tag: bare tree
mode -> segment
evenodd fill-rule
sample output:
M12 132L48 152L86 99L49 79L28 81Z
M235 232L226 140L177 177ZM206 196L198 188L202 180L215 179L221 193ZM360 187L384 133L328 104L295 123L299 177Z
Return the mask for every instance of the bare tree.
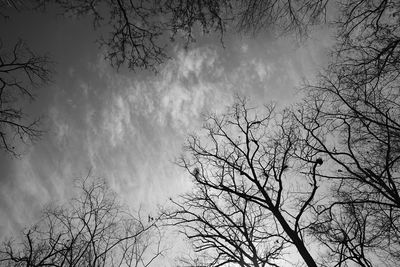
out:
M0 148L17 157L16 139L24 143L37 140L43 133L38 126L39 120L35 119L30 121L28 119L28 115L23 112L22 106L26 99L30 101L34 99L34 89L47 84L50 80L51 71L49 70L50 60L45 56L38 56L29 49L23 41L18 41L11 51L6 51L0 41Z
M342 71L325 76L323 81L320 85L308 88L311 92L305 109L299 111L298 120L314 139L313 148L316 152L325 154L330 159L329 168L319 175L327 180L331 185L335 200L318 212L319 216L325 216L328 228L332 228L332 223L344 214L353 217L340 226L351 230L356 223L360 225L357 231L358 247L370 253L362 253L363 261L373 258L377 250L384 251L394 257L399 257L399 230L398 226L400 206L399 187L399 173L400 145L398 93L396 88L397 80L383 76L377 78L380 82L366 83L364 79L358 83L357 76ZM343 257L343 252L337 251L336 257ZM316 233L322 234L321 230Z
M110 266L148 266L158 257L162 255L162 251L160 247L161 237L156 225L156 220L148 223L143 221L140 217L136 217L127 212L118 202L115 195L109 191L105 182L84 180L81 186L81 195L71 201L70 206L51 208L44 210L42 221L24 232L20 241L9 241L4 243L0 251L0 263L4 266Z
M195 250L204 251L214 256L210 266L219 266L232 261L242 266L277 266L289 249L297 251L307 266L318 266L310 252L305 236L310 217L308 212L314 201L318 186L316 177L317 167L322 164L322 159L304 145L306 138L292 124L289 113L275 114L273 106L267 106L264 115L257 114L246 104L246 100L239 98L236 104L226 113L220 116L212 115L205 121L203 138L191 135L186 148L188 155L180 160L179 164L187 170L193 178L195 191L184 196L176 202L177 210L172 217L176 224L185 227L184 234L193 241Z
M399 260L400 252L399 218L400 212L399 175L400 161L400 116L398 45L400 39L398 19L400 8L398 1L356 1L345 3L343 12L341 42L335 49L336 59L320 78L319 83L307 86L308 95L297 115L297 119L314 140L312 147L316 152L325 154L330 160L330 168L320 173L320 177L327 179L332 185L331 189L334 196L328 204L317 212L318 223L313 231L323 243L329 244L337 266L343 265L350 260L364 266L373 266L379 258L395 262ZM336 232L342 233L338 238Z

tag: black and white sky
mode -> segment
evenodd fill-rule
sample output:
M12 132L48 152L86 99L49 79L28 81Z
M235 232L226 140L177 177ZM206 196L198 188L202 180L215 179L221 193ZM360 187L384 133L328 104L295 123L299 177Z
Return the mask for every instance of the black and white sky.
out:
M261 105L274 100L283 106L297 101L301 95L299 88L304 79L312 80L327 61L327 53L332 43L330 32L323 28L315 28L307 40L300 42L293 36L273 37L266 32L254 37L235 34L225 36L223 48L218 36L203 38L199 36L198 41L187 49L178 42L168 44L170 58L157 67L158 73L147 71L128 71L123 67L118 71L111 67L96 43L100 31L94 31L90 20L65 17L50 9L44 13L24 11L14 12L10 18L0 22L0 35L3 42L12 43L21 38L37 53L47 54L55 61L53 83L34 91L37 100L27 104L26 110L31 117L42 117L42 126L46 131L42 139L32 145L23 147L19 159L0 152L0 236L8 235L30 225L39 215L38 211L46 204L61 202L71 197L74 179L88 175L105 178L122 199L133 208L142 207L148 210L191 187L186 173L174 164L174 160L180 153L187 134L198 131L202 122L202 114L209 112L221 112L231 103L236 93L248 96L254 105Z

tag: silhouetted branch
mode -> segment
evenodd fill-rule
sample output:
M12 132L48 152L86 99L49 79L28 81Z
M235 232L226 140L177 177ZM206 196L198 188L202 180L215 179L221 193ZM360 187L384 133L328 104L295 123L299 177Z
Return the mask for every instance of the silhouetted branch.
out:
M42 220L37 224L23 233L21 244L12 241L6 242L0 250L0 261L7 266L117 266L148 266L164 252L160 246L161 234L157 227L157 220L147 223L143 222L140 217L135 217L128 213L118 202L115 195L109 191L106 184L101 181L90 182L87 178L80 187L81 195L73 200L69 206L65 207L50 208L44 211Z
M399 241L400 233L398 228L400 207L399 177L400 159L400 100L398 91L399 79L399 46L400 34L398 20L400 7L397 1L355 1L345 3L343 7L343 15L339 23L342 30L339 34L340 42L335 51L336 61L331 64L320 78L319 84L307 85L308 95L297 115L297 119L314 141L310 145L315 151L325 154L330 160L331 168L318 175L330 182L333 197L322 211L317 212L317 218L326 218L325 224L319 223L317 229L332 228L347 235L349 239L341 243L334 238L331 233L320 231L315 232L320 240L330 245L332 255L338 265L351 261L364 266L375 265L376 259L385 258L394 262L398 261L400 253Z
M39 120L37 119L27 123L28 115L24 113L21 107L25 99L34 100L34 94L33 90L50 82L51 71L49 70L50 61L47 57L35 55L22 41L18 41L11 51L5 51L1 42L0 45L0 148L15 156L18 155L15 143L15 138L24 143L36 141L43 133L38 126Z
M78 1L74 0L37 0L38 8L44 8L48 5L55 4L62 9L64 14L68 14L80 17L87 16L91 17L95 28L106 28L106 34L99 39L99 43L105 50L105 56L116 69L123 65L133 70L142 68L155 70L157 66L167 58L169 47L165 41L182 38L187 46L201 35L212 33L219 34L222 43L225 32L238 32L255 34L265 29L274 29L280 33L295 32L300 36L307 35L308 27L325 21L325 16L328 0L309 0L300 2L289 0L268 1L246 0L235 1L231 0L214 1L204 0L193 1L187 0L167 0L159 1L89 0Z
M219 266L226 263L236 263L242 266L278 266L286 249L295 247L308 266L316 266L315 261L309 252L305 243L303 230L309 223L305 216L314 201L315 193L318 187L316 179L316 167L323 163L321 159L313 160L316 156L303 148L301 133L291 126L290 113L275 114L273 106L266 106L266 113L258 116L246 105L246 100L239 98L237 102L228 112L221 116L211 115L204 125L205 137L190 136L187 146L188 157L182 157L178 164L190 173L194 181L194 192L185 195L178 201L173 201L178 209L171 217L175 224L184 227L183 233L193 242L196 252L206 252L213 257L210 266ZM297 184L297 192L292 192ZM291 182L296 179L299 184Z

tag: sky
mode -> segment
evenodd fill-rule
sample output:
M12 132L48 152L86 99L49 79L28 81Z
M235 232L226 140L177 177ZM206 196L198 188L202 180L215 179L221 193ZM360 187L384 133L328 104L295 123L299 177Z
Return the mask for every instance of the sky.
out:
M41 140L32 145L23 147L21 158L14 158L0 151L0 236L7 236L29 226L40 217L40 208L50 203L61 203L70 198L73 193L74 180L89 175L106 179L123 201L133 208L143 207L151 211L158 204L162 204L190 188L190 176L173 162L181 154L183 145L188 134L198 131L202 124L202 116L208 112L222 112L232 103L235 94L248 96L254 105L262 105L273 101L282 106L293 103L301 98L299 88L303 80L313 80L315 76L326 64L332 40L329 32L322 28L316 28L308 39L300 43L292 36L276 38L264 33L252 38L237 34L225 36L225 49L221 45L218 38L208 38L199 41L186 49L178 43L171 43L169 51L171 58L158 67L158 72L117 70L112 69L95 42L99 33L93 30L90 20L63 17L50 12L44 13L23 12L13 14L9 20L0 22L0 34L3 42L12 42L20 38L27 42L32 50L50 55L56 64L52 83L35 91L36 99L25 107L32 117L40 116L45 133Z

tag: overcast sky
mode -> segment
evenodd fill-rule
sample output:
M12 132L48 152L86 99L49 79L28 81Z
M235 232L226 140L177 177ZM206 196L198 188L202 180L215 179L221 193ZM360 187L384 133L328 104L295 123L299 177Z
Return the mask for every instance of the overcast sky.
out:
M74 179L84 177L91 171L91 176L105 178L126 203L135 208L142 204L147 210L189 188L189 176L172 162L179 155L187 134L198 130L201 125L201 114L208 112L221 112L231 103L235 93L249 96L253 103L259 105L275 100L283 105L298 100L300 95L297 89L303 79L311 79L324 65L327 59L327 52L331 44L329 32L323 29L316 29L308 40L300 44L290 37L275 39L265 34L252 39L237 35L225 37L225 50L216 37L194 43L187 51L178 43L172 44L171 58L158 68L158 74L143 71L131 72L121 69L119 73L110 67L95 42L98 33L94 31L89 20L80 20L58 16L54 13L38 14L25 12L12 15L9 20L0 22L2 42L13 43L20 37L29 44L32 50L42 53L48 53L56 63L53 84L35 91L36 100L26 108L32 116L42 116L43 127L47 132L39 142L24 149L22 157L16 160L0 151L0 237L9 234L31 224L39 215L38 211L46 204L60 202L70 197Z

